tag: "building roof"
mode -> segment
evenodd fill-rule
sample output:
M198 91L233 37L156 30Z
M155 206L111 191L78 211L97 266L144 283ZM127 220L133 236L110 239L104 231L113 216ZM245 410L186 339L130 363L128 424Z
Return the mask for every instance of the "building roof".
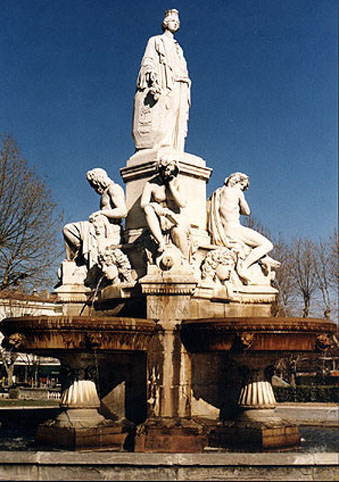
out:
M26 293L14 290L2 290L0 293L0 299L7 300L23 301L44 302L50 302L52 303L56 301L57 295L49 293L47 290L40 293L35 292L31 294Z

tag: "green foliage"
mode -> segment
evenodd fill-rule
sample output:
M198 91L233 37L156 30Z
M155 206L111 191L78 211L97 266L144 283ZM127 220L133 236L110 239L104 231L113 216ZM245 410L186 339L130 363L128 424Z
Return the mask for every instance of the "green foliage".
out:
M20 399L16 398L16 399L12 398L14 399L0 399L0 407L3 408L8 408L15 407L20 408L35 407L42 408L47 407L51 407L58 408L59 406L60 401L58 400L48 400L44 399L40 400L28 400Z
M335 376L322 375L321 373L317 373L315 376L311 375L306 375L298 376L296 379L296 383L298 386L303 385L311 386L328 385L338 385L339 387L339 377Z
M277 402L298 402L303 403L312 402L335 403L339 403L339 386L331 385L314 386L304 385L300 385L296 387L274 387L274 392Z

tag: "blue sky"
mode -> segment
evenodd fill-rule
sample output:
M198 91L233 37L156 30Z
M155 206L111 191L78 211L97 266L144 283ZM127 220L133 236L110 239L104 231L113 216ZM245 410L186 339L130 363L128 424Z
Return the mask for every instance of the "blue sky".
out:
M174 2L112 0L0 0L1 12L0 48L0 130L13 134L26 158L51 188L54 198L64 210L67 222L85 219L98 208L98 198L85 179L86 170L95 167L104 167L113 179L123 185L119 172L134 151L131 129L135 83L146 42L150 36L160 33L164 10L175 7L180 11L181 28L176 37L184 50L192 83L192 101L186 151L203 157L214 172L206 189L209 196L233 171L242 171L250 176L251 184L246 196L254 215L275 235L281 232L287 240L299 236L317 238L330 235L337 224L337 3L333 0L180 0Z

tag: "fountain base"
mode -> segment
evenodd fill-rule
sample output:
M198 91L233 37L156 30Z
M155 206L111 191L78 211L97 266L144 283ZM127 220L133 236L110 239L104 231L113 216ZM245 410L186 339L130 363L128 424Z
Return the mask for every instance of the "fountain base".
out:
M190 419L185 419L175 420L171 418L160 418L158 419L150 419L143 424L137 427L134 450L136 452L163 453L189 453L202 452L204 448L208 445L208 435L204 426Z
M107 419L100 415L96 409L69 409L62 412L55 420L49 420L38 427L37 435L36 439L39 444L70 450L92 449L100 449L104 447L119 451L123 450L129 433L133 427L132 423L126 420L120 421L115 421Z
M241 446L247 448L253 446L260 450L300 446L300 437L298 427L290 422L283 420L276 414L274 409L251 409L245 410L234 420L224 423L210 432L209 441L209 446L222 448L232 446Z

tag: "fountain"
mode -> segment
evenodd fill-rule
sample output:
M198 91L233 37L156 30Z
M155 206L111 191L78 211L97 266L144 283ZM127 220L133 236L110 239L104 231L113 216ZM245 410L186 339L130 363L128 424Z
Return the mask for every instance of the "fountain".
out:
M331 347L335 324L328 320L304 318L275 318L271 316L271 306L278 292L272 285L279 263L268 255L274 246L264 236L240 224L240 215L249 215L250 209L244 196L249 184L248 176L240 172L229 175L222 186L206 201L206 185L213 171L202 158L184 151L190 101L190 81L182 49L173 39L179 27L178 11L173 9L166 11L162 27L164 33L150 38L141 65L134 102L133 134L136 150L120 171L127 193L99 167L85 174L91 186L100 196L100 208L85 221L67 224L64 229L66 256L60 270L60 280L56 292L63 309L63 316L8 318L0 323L6 342L13 350L60 358L63 378L60 415L39 426L37 438L43 445L76 450L106 448L139 452L201 452L208 447L254 446L257 450L297 446L300 440L297 426L283 420L275 413L276 402L270 381L276 360L293 351L311 353Z

